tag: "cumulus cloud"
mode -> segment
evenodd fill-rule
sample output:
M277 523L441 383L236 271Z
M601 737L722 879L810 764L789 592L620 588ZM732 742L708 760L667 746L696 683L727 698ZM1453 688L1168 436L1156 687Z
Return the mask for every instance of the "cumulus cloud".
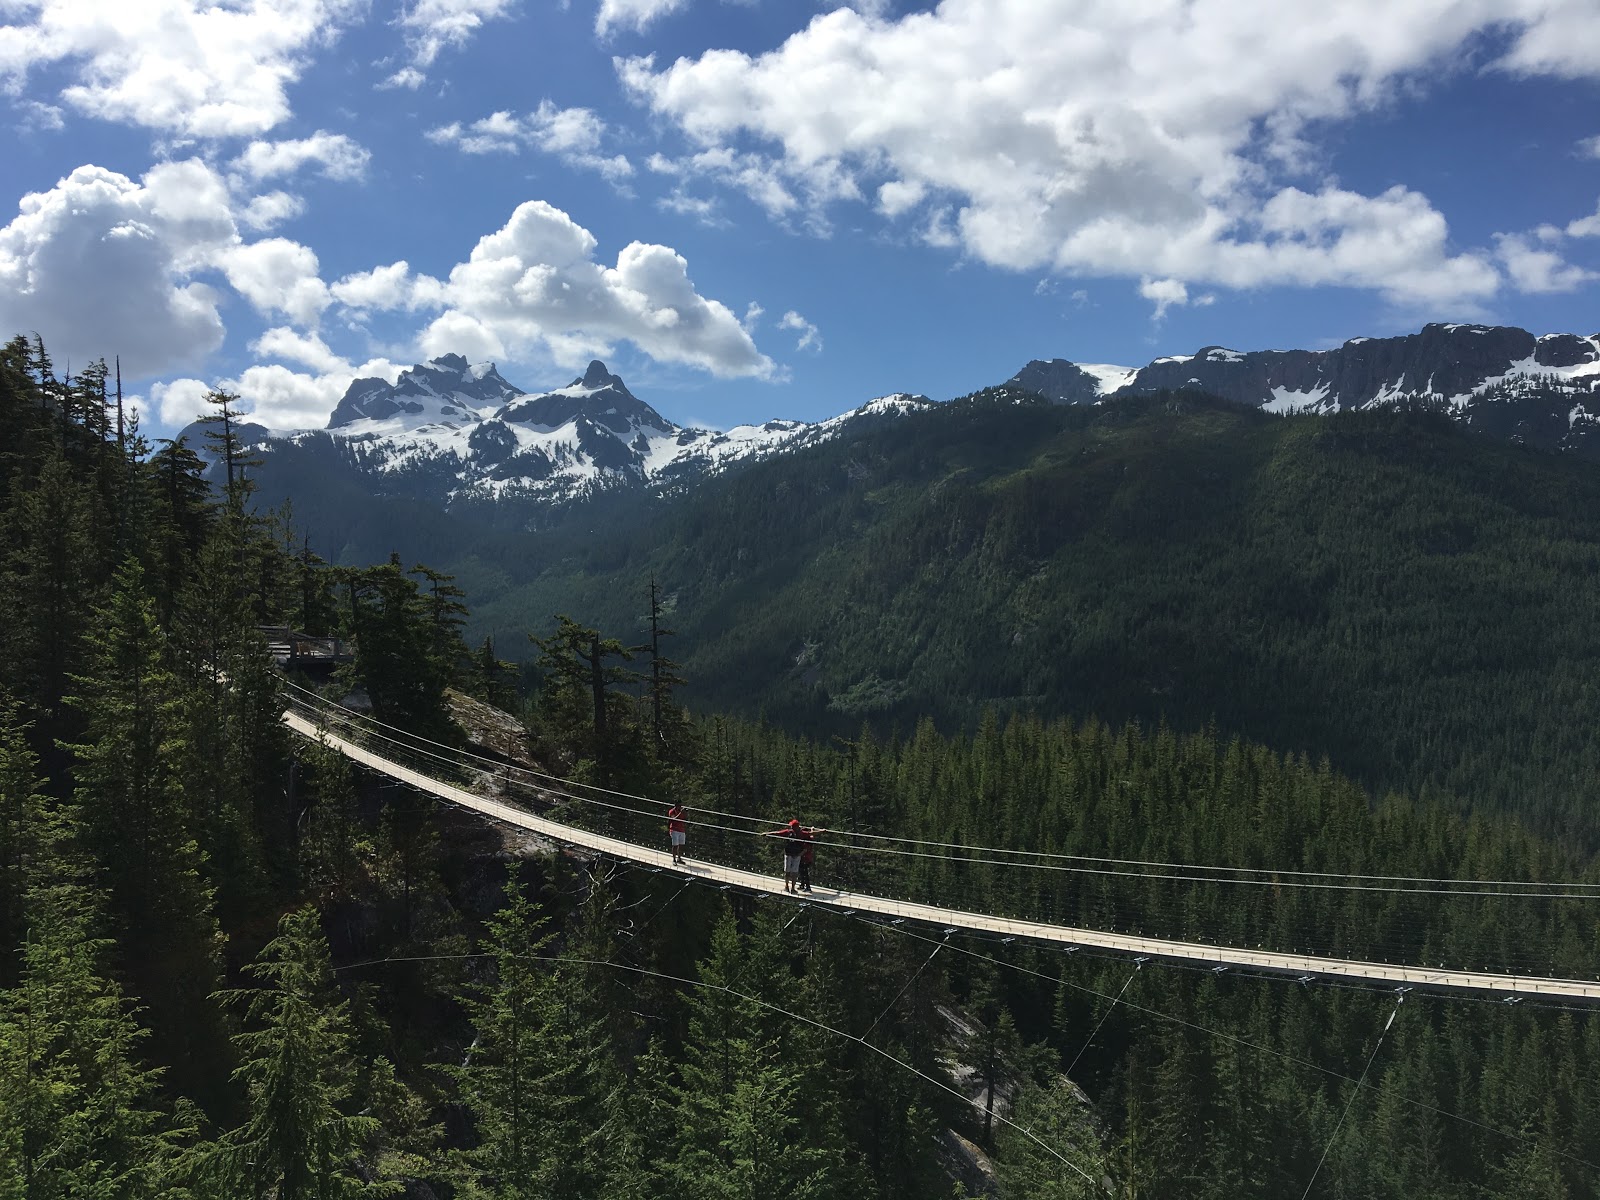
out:
M317 256L310 248L285 238L274 237L228 247L217 253L216 260L230 284L260 312L267 315L284 314L300 325L314 326L331 301L330 291L320 277Z
M330 289L333 298L347 307L358 311L412 309L429 304L438 304L442 299L442 285L432 277L413 275L407 261L401 260L391 264L348 275L335 282Z
M181 378L172 381L155 383L150 390L148 407L154 410L164 424L174 429L180 428L206 414L212 408L204 399L212 390L212 385L196 378Z
M203 164L193 161L157 165L138 182L96 165L79 167L49 191L23 196L17 216L0 231L0 328L38 330L59 361L85 362L92 356L120 355L128 375L138 377L199 360L222 343L224 332L215 291L192 278L237 238L225 183Z
M248 136L268 131L290 115L286 88L299 77L309 50L334 38L341 24L365 9L360 0L244 0L224 5L202 0L30 0L4 5L7 12L21 15L0 30L0 88L18 92L31 73L50 67L64 71L69 80L59 100L82 114L189 137Z
M1577 144L1578 151L1582 156L1600 159L1600 135L1582 140Z
M1498 234L1496 238L1497 254L1514 285L1522 292L1538 294L1569 292L1598 277L1595 273L1566 262L1557 251L1536 247L1526 235ZM1544 230L1545 234L1557 234L1556 230Z
M565 213L541 200L520 204L503 228L480 239L467 261L457 265L444 283L408 275L411 301L420 294L445 308L421 335L423 353L462 352L473 358L516 356L538 347L566 366L609 353L613 341L627 340L658 361L692 365L720 377L770 377L775 365L759 351L736 315L720 302L699 296L690 280L686 261L670 247L633 242L621 250L613 267L596 261L597 239Z
M779 323L780 328L797 332L800 335L796 343L796 350L810 349L817 353L821 353L823 347L817 326L803 318L798 312L791 310L785 312Z
M370 153L348 136L319 130L309 138L278 141L253 141L229 166L245 182L254 183L296 173L309 165L315 165L321 175L330 179L349 181L362 179L370 159Z
M377 85L380 90L389 89L398 89L417 90L426 80L426 74L415 67L407 66L393 73Z
M250 344L251 351L260 356L287 360L299 363L322 373L348 371L350 365L326 344L318 334L302 332L280 326L266 330Z
M1311 138L1316 129L1381 105L1425 72L1446 68L1485 32L1499 32L1508 50L1493 68L1510 72L1600 75L1592 0L1511 0L1489 7L1474 0L1353 0L1337 5L1228 5L1189 0L1131 0L1089 5L1062 0L944 0L935 9L889 20L841 7L818 17L776 49L756 56L720 49L660 67L652 57L617 58L618 76L632 97L679 128L692 149L671 161L681 177L743 189L776 218L867 196L887 218L917 213L921 239L1003 268L1233 286L1335 285L1374 289L1398 301L1466 303L1492 296L1504 279L1492 248L1463 252L1451 245L1447 223L1423 194L1401 187L1371 196L1303 178L1320 158Z
M601 37L608 36L618 30L641 32L657 19L678 11L685 6L685 0L600 0L595 26L596 31Z
M239 222L252 230L261 231L269 230L284 222L300 216L305 210L304 200L296 195L279 190L252 197L238 213Z
M525 147L556 155L568 165L596 171L615 183L633 174L632 164L621 154L605 155L601 145L608 131L604 121L589 108L561 108L544 99L536 110L520 117L502 110L468 124L456 122L427 131L426 137L438 144L453 145L468 154L516 153Z

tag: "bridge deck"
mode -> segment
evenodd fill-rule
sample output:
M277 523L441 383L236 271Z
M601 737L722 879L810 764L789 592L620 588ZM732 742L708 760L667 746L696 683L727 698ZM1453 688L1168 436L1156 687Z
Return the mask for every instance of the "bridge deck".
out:
M1499 993L1507 997L1537 996L1575 1001L1600 1001L1600 982L1380 963L1187 942L1042 923L821 887L806 895L807 902L853 912L870 913L945 927L964 928L1046 943L1095 948L1217 967L1240 967L1317 978L1339 978L1429 990ZM314 740L320 738L351 760L446 801L570 845L659 868L664 872L697 877L749 891L782 894L781 878L716 864L690 861L682 866L672 863L670 853L557 822L472 793L392 761L319 728L292 711L283 717L290 730Z

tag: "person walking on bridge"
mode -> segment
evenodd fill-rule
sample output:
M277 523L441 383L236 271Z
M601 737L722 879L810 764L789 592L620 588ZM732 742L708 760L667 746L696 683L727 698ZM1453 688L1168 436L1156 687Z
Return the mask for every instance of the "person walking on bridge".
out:
M680 803L674 803L667 812L667 823L672 860L674 864L683 864L687 830L687 809Z

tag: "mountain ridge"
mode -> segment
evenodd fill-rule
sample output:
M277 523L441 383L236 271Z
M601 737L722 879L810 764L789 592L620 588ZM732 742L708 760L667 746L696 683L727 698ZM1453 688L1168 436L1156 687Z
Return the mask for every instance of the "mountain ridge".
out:
M359 490L387 500L400 496L445 511L461 507L506 509L499 523L530 525L580 500L619 489L674 494L714 474L948 403L904 392L876 398L819 422L777 419L720 430L676 424L634 393L598 359L564 386L532 394L506 380L493 363L471 364L463 355L447 353L403 371L394 384L366 377L352 382L323 429L249 438L252 451L266 459L264 481L297 455L316 454L349 473ZM1512 327L1434 323L1413 334L1390 338L1354 338L1333 349L1236 351L1222 346L1203 346L1194 354L1161 356L1138 368L1060 359L1032 360L993 393L1066 405L1104 404L1160 392L1199 391L1243 407L1280 415L1331 413L1376 408L1430 408L1477 432L1530 447L1600 460L1600 335L1534 334Z

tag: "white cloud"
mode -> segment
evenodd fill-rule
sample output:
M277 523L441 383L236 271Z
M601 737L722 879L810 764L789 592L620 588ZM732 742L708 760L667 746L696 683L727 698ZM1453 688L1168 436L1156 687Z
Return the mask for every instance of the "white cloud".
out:
M385 80L387 86L415 89L426 79L425 73L444 49L464 46L481 29L485 22L505 17L516 7L515 0L415 0L396 21L405 33L413 62Z
M239 222L252 230L261 231L269 230L284 222L302 215L305 210L305 202L301 197L279 190L252 197L238 214Z
M395 72L377 85L380 90L389 89L397 89L418 90L426 80L426 74L414 67L408 66Z
M410 309L442 303L442 285L432 277L412 275L408 262L401 260L391 264L344 276L329 288L333 298L343 305L358 311Z
M139 378L199 360L220 345L225 334L214 290L191 277L237 239L225 185L205 164L191 161L157 165L138 183L118 173L90 165L79 167L49 191L22 196L17 216L0 231L0 329L39 331L57 361L86 362L92 357L120 355L129 378Z
M894 218L917 206L927 194L927 187L922 183L917 181L891 180L881 185L878 190L878 210L886 217Z
M239 394L241 411L251 420L277 432L321 428L352 382L359 377L375 377L394 383L403 368L383 357L355 366L330 351L315 337L306 338L287 329L271 330L251 346L266 357L284 358L310 366L315 373L296 371L279 363L251 365L237 376L218 380L214 386ZM152 385L149 402L165 425L176 430L210 410L203 398L214 385L196 378L181 378Z
M520 117L502 110L468 124L456 122L427 131L426 137L435 143L454 145L467 154L515 153L526 147L553 154L571 166L594 170L616 183L634 173L632 165L625 156L602 154L602 142L607 133L606 123L589 108L559 108L546 99L534 111Z
M1595 213L1583 218L1577 219L1566 226L1565 233L1571 237L1600 237L1600 201L1597 201Z
M182 378L171 381L155 383L150 390L149 404L158 414L162 423L175 430L186 425L212 410L212 406L206 403L204 397L211 392L212 386L201 380L192 378Z
M741 320L742 327L749 333L753 333L765 311L758 302L752 301L747 304L745 315Z
M217 263L224 272L230 285L247 299L263 315L283 313L302 326L314 326L331 301L329 290L318 275L318 258L310 248L285 238L276 237L226 248L217 255Z
M351 181L361 179L371 158L369 152L348 136L319 130L309 138L271 142L255 140L230 164L232 171L251 183L296 173L309 164L315 164L323 176L330 179Z
M686 0L600 0L595 26L597 34L604 37L619 29L641 32L650 24L662 17L678 11L684 7Z
M675 187L671 192L657 200L657 208L688 217L709 228L726 228L732 223L721 213L720 205L714 198L692 196L680 187Z
M1570 292L1597 277L1595 273L1566 262L1560 254L1552 250L1536 248L1524 235L1497 234L1497 255L1504 265L1513 285L1521 292L1539 294Z
M935 9L885 21L844 7L820 16L776 49L756 56L718 49L659 68L652 57L616 59L619 78L633 97L680 128L693 150L673 160L678 176L741 188L778 219L866 196L889 218L925 206L921 238L999 267L1232 286L1333 285L1374 289L1397 301L1466 304L1492 296L1503 280L1490 248L1464 252L1452 245L1446 220L1423 195L1402 187L1371 196L1300 178L1321 157L1310 139L1322 127L1385 104L1425 75L1450 69L1480 34L1499 32L1508 48L1499 70L1600 75L1592 0L1407 0L1348 0L1338 5L1229 4L1198 0L943 0Z
M1502 19L1522 25L1509 51L1497 66L1512 73L1528 75L1550 75L1572 79L1600 77L1600 25L1592 0L1521 0L1501 15ZM1495 10L1492 5L1486 14L1493 20Z
M817 326L803 318L798 312L791 310L785 312L779 323L780 328L797 332L800 334L796 344L796 350L812 349L815 353L821 353L823 347Z
M16 127L21 131L27 132L34 131L52 132L62 130L65 124L62 110L57 106L33 100L21 100L15 106L24 114Z
M1600 135L1582 140L1576 145L1579 153L1585 156L1600 159Z
M290 113L286 90L302 72L308 51L333 39L341 23L365 9L359 0L236 0L228 5L197 0L13 0L3 7L19 18L0 30L0 88L17 92L33 71L60 66L71 80L59 93L63 103L83 114L190 137L218 137L260 134L282 122Z
M579 365L588 358L607 354L615 340L627 340L658 361L693 365L720 377L770 377L775 365L759 351L737 317L722 303L699 296L689 278L686 261L670 247L633 242L621 250L613 268L594 261L597 240L565 213L539 200L520 205L503 228L480 239L467 261L453 268L437 299L446 308L421 335L423 353L462 352L474 359L516 356L541 347L564 365Z
M318 334L300 332L284 326L269 328L250 344L251 351L260 356L287 360L299 363L321 373L349 371L349 364L329 347Z
M1189 301L1187 286L1177 279L1146 279L1142 280L1139 289L1140 296L1156 305L1152 319L1159 321L1163 319L1169 307L1186 305Z

